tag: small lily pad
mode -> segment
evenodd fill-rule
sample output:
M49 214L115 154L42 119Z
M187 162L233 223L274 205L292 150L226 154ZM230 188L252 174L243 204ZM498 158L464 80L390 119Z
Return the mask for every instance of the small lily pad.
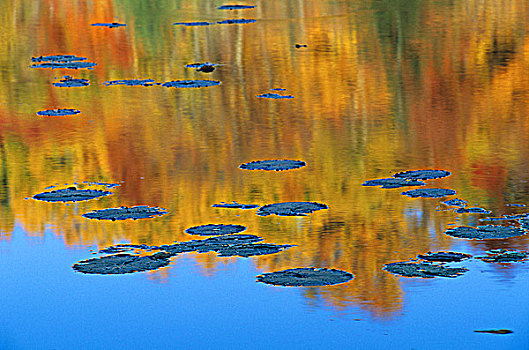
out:
M407 186L422 186L426 184L421 181L413 180L409 179L393 178L384 178L380 179L366 180L362 185L365 186L381 186L381 188L386 189L399 188Z
M437 252L435 253L429 252L424 255L418 254L417 258L428 261L433 262L459 262L463 260L468 259L472 257L471 255L462 253L454 252Z
M501 249L497 250L492 250L487 252L487 256L482 256L476 257L486 262L499 263L505 263L520 262L529 260L529 252L525 251L511 251Z
M195 63L186 65L186 68L195 68L196 70L197 71L207 73L213 72L215 70L215 66L217 66L218 65L213 63L207 62L203 62L205 63Z
M64 116L73 115L81 113L81 111L74 109L53 109L49 110L45 110L37 112L37 115L46 116Z
M180 80L176 81L171 81L163 83L162 86L166 87L185 88L198 88L216 86L221 84L221 82L220 81L210 80Z
M244 19L240 18L242 19L229 19L217 22L219 24L245 24L257 22L256 21L255 19Z
M145 206L141 206L127 207L123 206L118 208L110 208L99 210L92 211L81 215L86 218L92 219L103 220L113 220L111 221L120 220L132 219L134 220L138 219L153 218L157 216L161 216L167 214L166 210L162 208Z
M49 56L44 56L32 57L31 60L33 62L66 62L79 61L83 61L87 59L86 57L80 57L73 55L47 55Z
M260 275L256 277L258 282L280 286L323 286L344 283L354 278L353 274L344 271L333 269L309 267L311 268L294 268Z
M58 82L53 84L54 86L59 87L82 87L90 85L90 84L88 79L77 79L73 78L70 76L63 76L65 77Z
M81 190L74 187L70 187L63 189L55 190L47 192L40 193L33 196L33 199L50 202L74 202L88 200L110 195L113 194L112 192L99 190Z
M412 170L410 171L406 171L397 173L393 175L393 177L400 178L414 179L423 180L427 180L441 178L449 176L451 173L445 170Z
M127 25L125 24L114 22L110 23L94 23L90 25L93 26L98 26L111 28L122 27Z
M90 259L78 262L72 266L76 271L88 274L122 274L154 270L166 266L170 263L169 258L173 255L166 252L160 252L149 256L137 256L129 254L119 254Z
M463 207L465 208L460 208L454 211L457 213L462 213L481 214L489 214L492 212L483 208L475 207Z
M220 10L239 10L255 8L257 6L249 5L223 5L217 8Z
M288 89L282 88L272 88L269 90L274 91L285 91Z
M282 216L308 216L306 215L312 213L315 211L324 209L328 209L328 206L324 204L313 202L286 202L282 203L278 203L266 205L259 208L256 215L263 216L273 215L271 214Z
M508 329L488 329L486 330L474 330L474 332L481 333L498 334L502 335L506 334L510 334L514 332L513 331Z
M278 99L291 99L295 97L291 95L282 95L275 93L263 93L265 94L257 95L258 98Z
M213 23L201 21L197 22L177 22L172 24L174 25L191 26L206 26L211 25L216 23Z
M420 277L425 278L444 277L448 277L452 278L461 275L468 270L465 268L450 268L440 265L436 265L428 263L404 262L396 262L396 263L385 264L384 270L385 270L391 273L406 277Z
M458 198L455 198L448 200L440 202L448 206L464 207L466 206L468 202L464 200Z
M136 249L142 249L140 250L150 251L154 248L145 244L118 244L113 246L112 246L102 249L99 250L98 253L103 254L111 254L120 253L128 251L132 251Z
M473 239L483 240L484 239L500 239L514 237L518 236L525 235L525 231L516 227L504 226L487 225L485 226L471 227L461 226L452 228L445 231L445 234L458 238Z
M224 208L237 209L254 209L259 207L259 205L255 204L241 204L236 202L228 203L222 202L219 204L213 204L212 207Z
M420 197L427 198L438 198L453 195L457 192L455 191L450 189L436 188L428 188L424 189L416 189L403 192L400 194L405 195L414 198Z
M155 80L151 79L124 79L126 80L121 80L107 81L103 83L107 86L117 85L138 86L151 86L154 84Z
M204 225L192 227L185 230L186 233L194 235L203 235L201 236L210 235L222 235L238 233L246 230L246 227L241 225L227 224L208 224Z
M516 204L512 203L514 204L506 204L507 207L524 207L527 205L523 204Z
M281 160L264 160L254 161L247 163L245 163L239 166L240 169L251 170L281 171L295 169L300 168L306 166L305 162L297 160L291 160L283 159Z

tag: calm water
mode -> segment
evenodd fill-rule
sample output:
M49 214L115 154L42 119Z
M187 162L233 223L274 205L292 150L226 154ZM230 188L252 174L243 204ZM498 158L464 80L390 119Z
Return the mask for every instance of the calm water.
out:
M413 279L394 276L381 269L385 263L408 260L428 251L449 250L479 255L492 248L529 249L529 238L476 241L457 239L443 234L450 224L476 225L480 216L438 210L440 199L412 199L399 194L403 191L360 186L365 180L389 176L407 169L447 169L452 175L429 184L452 189L471 205L487 208L495 215L525 212L508 204L529 204L529 4L526 0L462 1L391 0L339 1L270 0L244 3L258 6L244 11L218 11L225 1L55 0L6 0L0 20L0 349L234 348L529 349L528 264L494 265L475 260L459 264L470 270L458 279ZM209 223L241 224L270 243L297 245L279 254L250 258L219 258L214 254L181 254L167 267L154 272L112 276L77 274L70 265L111 244L127 242L157 245L199 238L185 234L186 227ZM320 288L284 288L254 282L256 274L305 266L338 268L356 275L350 283ZM68 205L26 199L50 186L87 181L120 183L112 197ZM306 217L258 217L254 211L211 208L220 201L263 204L291 201L317 201L330 207ZM154 219L119 222L91 221L80 215L94 209L142 204L167 208L170 214ZM31 56L74 53L98 64L93 70L31 69ZM186 79L220 80L222 85L197 89L152 87L104 86L105 81L122 79L153 79L158 82ZM309 165L301 169L278 173L243 171L238 166L253 159L302 159ZM218 21L230 18L257 18L257 23L194 27L174 26L173 22ZM73 117L47 118L35 115L38 110L72 107L83 112ZM90 80L89 87L59 88L51 84L66 75ZM274 88L284 88L294 99L272 100L255 97ZM184 67L189 63L207 61L219 64L209 75ZM473 329L513 329L511 336L473 333ZM97 22L126 22L127 27L109 28L90 26ZM295 43L309 45L296 50Z

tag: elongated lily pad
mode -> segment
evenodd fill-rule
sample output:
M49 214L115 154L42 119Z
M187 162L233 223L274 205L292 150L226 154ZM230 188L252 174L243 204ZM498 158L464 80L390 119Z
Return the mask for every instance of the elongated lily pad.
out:
M315 211L324 209L328 209L328 206L324 204L313 202L286 202L282 203L278 203L266 205L259 208L257 215L264 216L273 215L271 214L282 216L305 216Z
M465 208L460 208L455 210L456 213L462 213L481 214L489 214L492 212L483 208L475 207L467 207Z
M458 198L455 198L448 200L440 202L448 206L464 207L467 205L467 201Z
M529 260L529 252L525 251L522 251L498 249L499 250L492 250L487 252L487 256L478 256L477 258L482 260L486 262L499 263L505 263L520 262Z
M44 56L32 57L31 60L33 62L66 62L79 61L83 61L87 59L86 57L80 57L73 55L47 55L49 56Z
M223 5L217 8L220 10L239 10L255 8L257 6L249 5L240 5L236 4L238 5Z
M123 206L118 208L109 208L101 210L97 210L86 213L81 216L91 219L104 220L113 220L111 221L120 220L132 219L134 220L138 219L153 218L157 216L161 216L167 214L166 210L162 208L145 206L139 206L127 207Z
M266 93L262 94L256 96L259 98L278 99L291 99L295 97L291 95L282 95L275 93Z
M110 23L94 23L90 25L93 26L98 26L112 28L121 27L126 26L126 24L114 22Z
M220 257L228 257L235 256L248 257L253 256L274 254L282 251L287 248L291 247L291 245L282 245L262 243L256 244L243 244L226 246L215 250Z
M516 227L504 226L487 225L485 226L472 227L460 226L449 229L444 233L451 236L459 238L484 240L482 239L500 239L514 237L518 236L525 235L525 231Z
M53 84L54 86L59 87L82 87L90 85L90 84L88 79L77 79L73 78L70 76L63 76L65 77L58 82Z
M49 110L45 110L37 112L37 115L46 116L64 116L73 115L81 113L81 111L74 109L53 109Z
M413 170L411 171L406 171L397 173L393 175L393 177L400 178L427 180L441 178L449 176L451 173L445 170Z
M254 209L259 207L259 205L255 204L241 204L236 202L228 203L222 202L219 204L213 204L212 207L224 208L239 209Z
M186 233L194 235L222 235L238 233L246 230L246 227L241 225L227 224L208 224L204 225L192 227L185 230Z
M453 195L457 192L455 191L450 189L436 188L428 188L424 189L416 189L403 192L400 194L405 195L414 198L420 197L427 198L438 198Z
M420 277L424 278L445 277L449 277L453 278L463 274L464 272L469 271L465 268L450 268L440 265L436 265L428 263L404 262L396 262L396 263L385 264L384 270L385 270L391 273L406 277Z
M40 64L35 64L30 67L34 68L69 69L79 69L86 68L91 69L98 64L91 62L85 62L87 58L85 57L80 57L73 55L51 55L45 56L32 57L32 62L37 62Z
M488 329L486 330L474 330L474 332L481 333L498 334L502 335L506 334L510 334L514 332L513 331L508 329Z
M523 224L521 219L525 219L529 217L529 213L522 213L520 214L515 214L505 215L498 217L489 217L481 218L480 221L502 221L517 220L521 223Z
M230 246L239 245L247 245L262 241L263 238L254 235L234 234L232 235L225 235L208 238L204 240L194 240L186 242L180 242L170 245L163 245L158 248L174 254L190 252L206 253L207 252L220 250Z
M206 26L211 25L216 23L212 23L203 21L198 21L200 22L177 22L172 24L174 25L191 26Z
M245 24L257 22L256 21L255 19L244 19L240 18L242 19L229 19L217 22L219 24Z
M506 204L507 207L524 207L527 205L523 204L517 204L513 203L511 204Z
M272 88L269 90L274 91L285 91L288 89L282 88Z
M281 160L264 160L254 161L247 163L245 163L239 166L240 169L251 170L281 171L295 169L300 168L306 166L305 162L297 160L291 160L283 159Z
M150 251L154 249L157 249L157 247L152 247L145 244L118 244L113 246L112 246L102 249L99 250L98 253L103 254L111 254L120 253L128 251L132 251L138 249L140 249L146 251Z
M218 65L213 63L207 62L203 62L205 63L195 63L186 65L186 68L195 68L196 70L197 71L207 73L213 72L215 70L215 66L217 66Z
M365 186L381 186L381 188L386 189L399 188L409 186L422 186L426 184L421 181L413 180L409 179L393 178L384 178L380 179L366 180L362 185Z
M346 282L354 278L353 274L344 271L333 269L309 267L311 268L296 268L264 274L256 276L258 282L280 286L319 286L332 285Z
M154 85L155 81L152 79L124 79L126 80L121 80L107 81L103 83L107 86L120 85L135 86L150 86Z
M72 266L76 271L88 274L122 274L154 270L166 266L170 263L169 258L173 255L166 252L160 252L149 256L137 256L129 254L119 254L90 259L78 262Z
M177 81L171 81L163 83L162 86L168 87L181 88L196 88L209 87L219 85L222 83L220 81L210 80L179 80Z
M112 194L112 192L99 190L81 190L74 187L71 187L63 189L55 190L47 192L40 193L33 196L34 199L43 201L52 202L74 202L88 200L110 195Z
M468 259L472 257L471 255L462 253L454 252L440 252L432 253L434 252L429 252L424 255L418 254L417 258L433 262L459 262L463 260Z

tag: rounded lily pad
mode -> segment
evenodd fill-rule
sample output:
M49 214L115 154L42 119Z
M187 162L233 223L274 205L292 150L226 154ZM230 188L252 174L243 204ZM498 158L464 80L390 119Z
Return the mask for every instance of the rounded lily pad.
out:
M264 216L273 215L271 214L282 216L305 216L315 211L324 209L328 209L328 206L324 204L313 202L286 202L282 203L278 203L266 205L259 208L257 215Z
M448 206L464 207L467 203L467 201L458 198L455 198L441 202L442 203Z
M416 189L403 192L400 194L405 195L414 198L420 197L427 198L438 198L453 195L457 192L455 191L450 189L436 188L428 188L424 189Z
M449 176L451 173L445 170L432 170L415 170L400 172L393 175L393 177L400 178L427 180L441 178Z
M472 257L471 255L462 253L454 252L435 252L437 253L428 252L427 254L423 255L420 254L416 257L427 261L438 262L459 262L465 259L468 259Z
M475 207L471 207L467 208L463 207L465 208L460 208L454 211L457 213L462 213L481 214L489 214L492 212L483 208Z
M443 277L456 277L462 274L466 271L469 271L465 268L450 268L440 265L436 265L428 263L402 262L396 262L396 263L385 264L384 270L385 270L391 273L406 277L420 277L424 278Z
M114 22L110 23L94 23L90 25L93 26L98 26L111 28L122 27L127 25L125 24Z
M219 24L245 24L257 22L256 21L255 19L244 19L240 18L242 19L229 19L217 22Z
M333 269L309 267L311 268L295 268L286 270L263 274L256 277L258 282L281 286L319 286L332 285L346 282L354 278L353 274L344 271Z
M255 204L241 204L236 202L228 203L222 202L219 204L213 204L212 207L224 208L237 209L254 209L259 207L259 205Z
M49 110L45 110L37 112L37 115L46 116L64 116L73 115L81 113L81 111L74 109L53 109Z
M246 227L241 225L227 224L208 224L204 225L192 227L185 230L186 233L194 235L222 235L238 233L246 230Z
M215 23L206 22L202 21L203 22L198 21L200 22L177 22L172 24L175 25L192 26L207 26Z
M107 86L117 85L138 86L151 86L154 84L155 80L151 79L142 79L144 80L138 79L124 79L126 80L121 80L107 81L103 83Z
M239 10L255 8L257 6L249 5L240 5L236 4L238 5L223 5L217 8L220 10Z
M248 170L256 170L279 171L288 170L300 168L306 166L305 162L297 160L291 160L284 159L280 160L264 160L254 161L240 165L238 168Z
M139 219L152 218L157 216L161 216L167 214L167 212L165 209L156 207L142 206L126 207L123 207L116 208L110 208L99 210L92 211L81 215L86 218L92 219L103 220L113 220L111 221L119 220L132 219L134 220Z
M422 186L426 184L424 182L410 179L392 178L385 178L381 179L367 180L361 185L366 186L381 186L381 188L386 189L399 188L407 186Z
M59 87L82 87L90 85L90 84L88 79L77 79L73 78L70 76L63 76L65 77L58 82L53 84L54 86Z
M69 188L40 193L33 196L34 199L43 201L52 202L74 202L88 200L101 197L106 196L113 194L112 192L99 190L80 190L75 187L69 187Z
M162 86L166 87L185 88L198 88L214 86L220 85L221 83L220 81L210 80L180 80L176 81L171 81L163 83Z
M275 93L263 93L265 94L257 95L258 98L278 99L291 99L295 97L291 95L282 95Z
M76 271L88 274L122 274L154 270L168 265L170 262L169 258L172 254L165 252L161 252L148 256L137 256L129 254L119 254L90 259L78 262L72 266Z
M204 253L212 251L217 251L224 248L236 245L246 245L262 241L263 238L254 235L235 234L231 235L225 235L213 237L202 240L195 240L184 242L180 242L170 245L163 245L158 248L175 254L189 252L193 252Z
M525 235L525 231L516 227L504 226L487 225L485 226L471 227L461 226L455 227L447 230L445 233L451 236L459 238L484 240L482 239L500 239L514 237L518 236Z

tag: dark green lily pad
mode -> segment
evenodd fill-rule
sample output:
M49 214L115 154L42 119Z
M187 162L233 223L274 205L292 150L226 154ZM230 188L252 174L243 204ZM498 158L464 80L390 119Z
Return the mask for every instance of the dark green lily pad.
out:
M282 159L280 160L264 160L254 161L247 163L245 163L239 166L240 169L251 170L281 171L295 169L300 168L306 166L305 162L297 160L292 160Z
M488 217L480 219L480 221L502 221L517 220L521 223L523 224L521 219L525 219L529 217L529 213L520 213L522 214L517 214L505 215L498 217Z
M423 180L427 180L441 178L449 176L451 173L447 171L443 170L414 170L410 171L406 171L397 173L393 175L393 177L400 178L414 179Z
M280 286L319 286L332 285L346 282L354 278L353 274L344 271L333 269L309 267L311 268L296 268L264 274L256 276L258 282Z
M111 221L120 220L132 219L134 220L138 219L153 218L157 216L161 216L167 214L166 210L162 208L145 206L141 206L127 207L123 206L118 208L109 208L101 210L97 210L86 213L81 216L91 219L104 220L113 220Z
M154 270L166 266L170 263L169 258L173 255L166 252L160 252L149 256L137 256L129 254L119 254L90 259L78 262L72 266L74 270L82 273L91 274L122 274Z
M40 64L35 64L30 67L33 68L70 69L79 69L86 68L91 69L98 64L91 62L85 62L86 57L80 57L73 55L50 55L48 56L44 56L32 57L32 62L37 62Z
M102 249L99 250L98 253L103 254L114 254L119 253L136 250L137 249L145 250L146 251L150 251L154 249L157 249L157 247L152 247L145 244L118 244Z
M138 79L124 79L126 80L121 80L107 81L103 83L107 86L117 85L138 86L150 86L154 85L155 81L152 79L142 79L144 80Z
M282 203L278 203L266 205L259 208L256 215L264 216L273 215L271 214L282 216L308 216L306 215L312 213L315 211L324 209L328 209L328 206L324 204L313 202L286 202Z
M212 207L224 208L237 209L254 209L259 207L259 205L255 204L241 204L236 202L228 203L222 202L219 204L213 204Z
M483 208L475 207L470 207L468 208L460 208L454 211L457 213L462 213L481 214L489 214L492 212Z
M210 80L180 80L176 81L170 81L162 84L162 86L166 87L183 88L198 88L216 86L221 84L221 82L220 81Z
M257 95L258 98L278 99L291 99L295 97L291 95L282 95L275 93L263 93L265 94Z
M436 188L428 188L424 189L416 189L403 192L400 194L405 195L414 198L422 197L423 198L438 198L453 195L457 192L455 191L450 189Z
M88 79L77 79L73 78L70 76L63 76L65 77L58 82L53 84L54 86L59 87L82 87L90 85L90 84Z
M487 262L498 263L508 263L525 261L529 260L529 252L525 251L510 251L502 249L492 250L487 252L487 256L481 256L477 257L477 258Z
M217 251L233 245L246 245L262 241L263 238L254 235L235 234L231 235L226 235L208 238L204 240L194 240L186 242L180 242L170 245L163 245L157 248L159 248L174 254L190 252L206 253L212 251Z
M246 230L246 227L241 225L227 224L208 224L204 225L192 227L185 230L186 233L194 235L200 235L204 236L209 235L222 235L238 233Z
M80 61L84 61L88 58L84 57L80 57L73 55L47 55L49 56L44 56L32 57L31 60L33 62L67 62Z
M242 19L229 19L217 22L219 24L245 24L257 22L256 21L255 19L244 19L240 18Z
M485 226L472 227L460 226L449 229L444 233L451 236L459 238L484 240L482 239L500 239L514 237L518 236L525 235L525 231L516 227L504 226L487 225Z
M381 186L381 188L386 189L398 188L408 186L422 186L426 184L421 181L413 180L409 179L393 178L384 178L380 179L366 180L362 185L365 186Z
M274 91L285 91L288 89L282 88L272 88L269 90Z
M90 25L93 26L98 26L111 28L122 27L127 25L125 24L114 22L110 23L94 23Z
M174 25L191 26L206 26L211 25L216 23L204 22L203 20L202 22L198 21L200 22L177 22L172 24Z
M34 195L32 198L38 200L50 202L74 202L88 200L110 195L113 194L112 192L99 190L81 190L74 187L71 187L63 189L55 190L49 192L45 192Z
M64 116L73 115L81 113L81 111L74 109L53 109L49 110L45 110L37 112L37 115L46 116Z
M196 70L197 71L207 73L213 72L215 69L216 64L208 62L203 62L205 63L197 63L189 64L184 67L189 68L195 68Z
M468 270L465 268L450 268L440 265L436 265L428 263L402 262L396 262L396 263L385 264L384 270L385 270L391 273L406 277L420 277L425 278L444 277L448 277L452 278L461 275Z
M282 251L288 248L293 246L289 245L282 245L262 243L256 244L248 244L232 245L220 248L216 250L216 251L220 257L230 257L234 256L247 257L253 256L274 254Z
M489 329L487 330L474 330L474 332L481 333L498 334L502 335L505 334L509 334L513 333L513 331L508 329Z
M417 255L417 258L432 262L459 262L466 259L472 258L472 256L468 254L461 253L455 252L437 252L435 253L429 252L425 255L420 255L422 254Z
M448 200L440 202L448 206L464 207L467 205L467 201L458 198L455 198Z
M249 5L240 5L236 4L238 5L223 5L217 8L220 10L239 10L255 8L257 6Z

